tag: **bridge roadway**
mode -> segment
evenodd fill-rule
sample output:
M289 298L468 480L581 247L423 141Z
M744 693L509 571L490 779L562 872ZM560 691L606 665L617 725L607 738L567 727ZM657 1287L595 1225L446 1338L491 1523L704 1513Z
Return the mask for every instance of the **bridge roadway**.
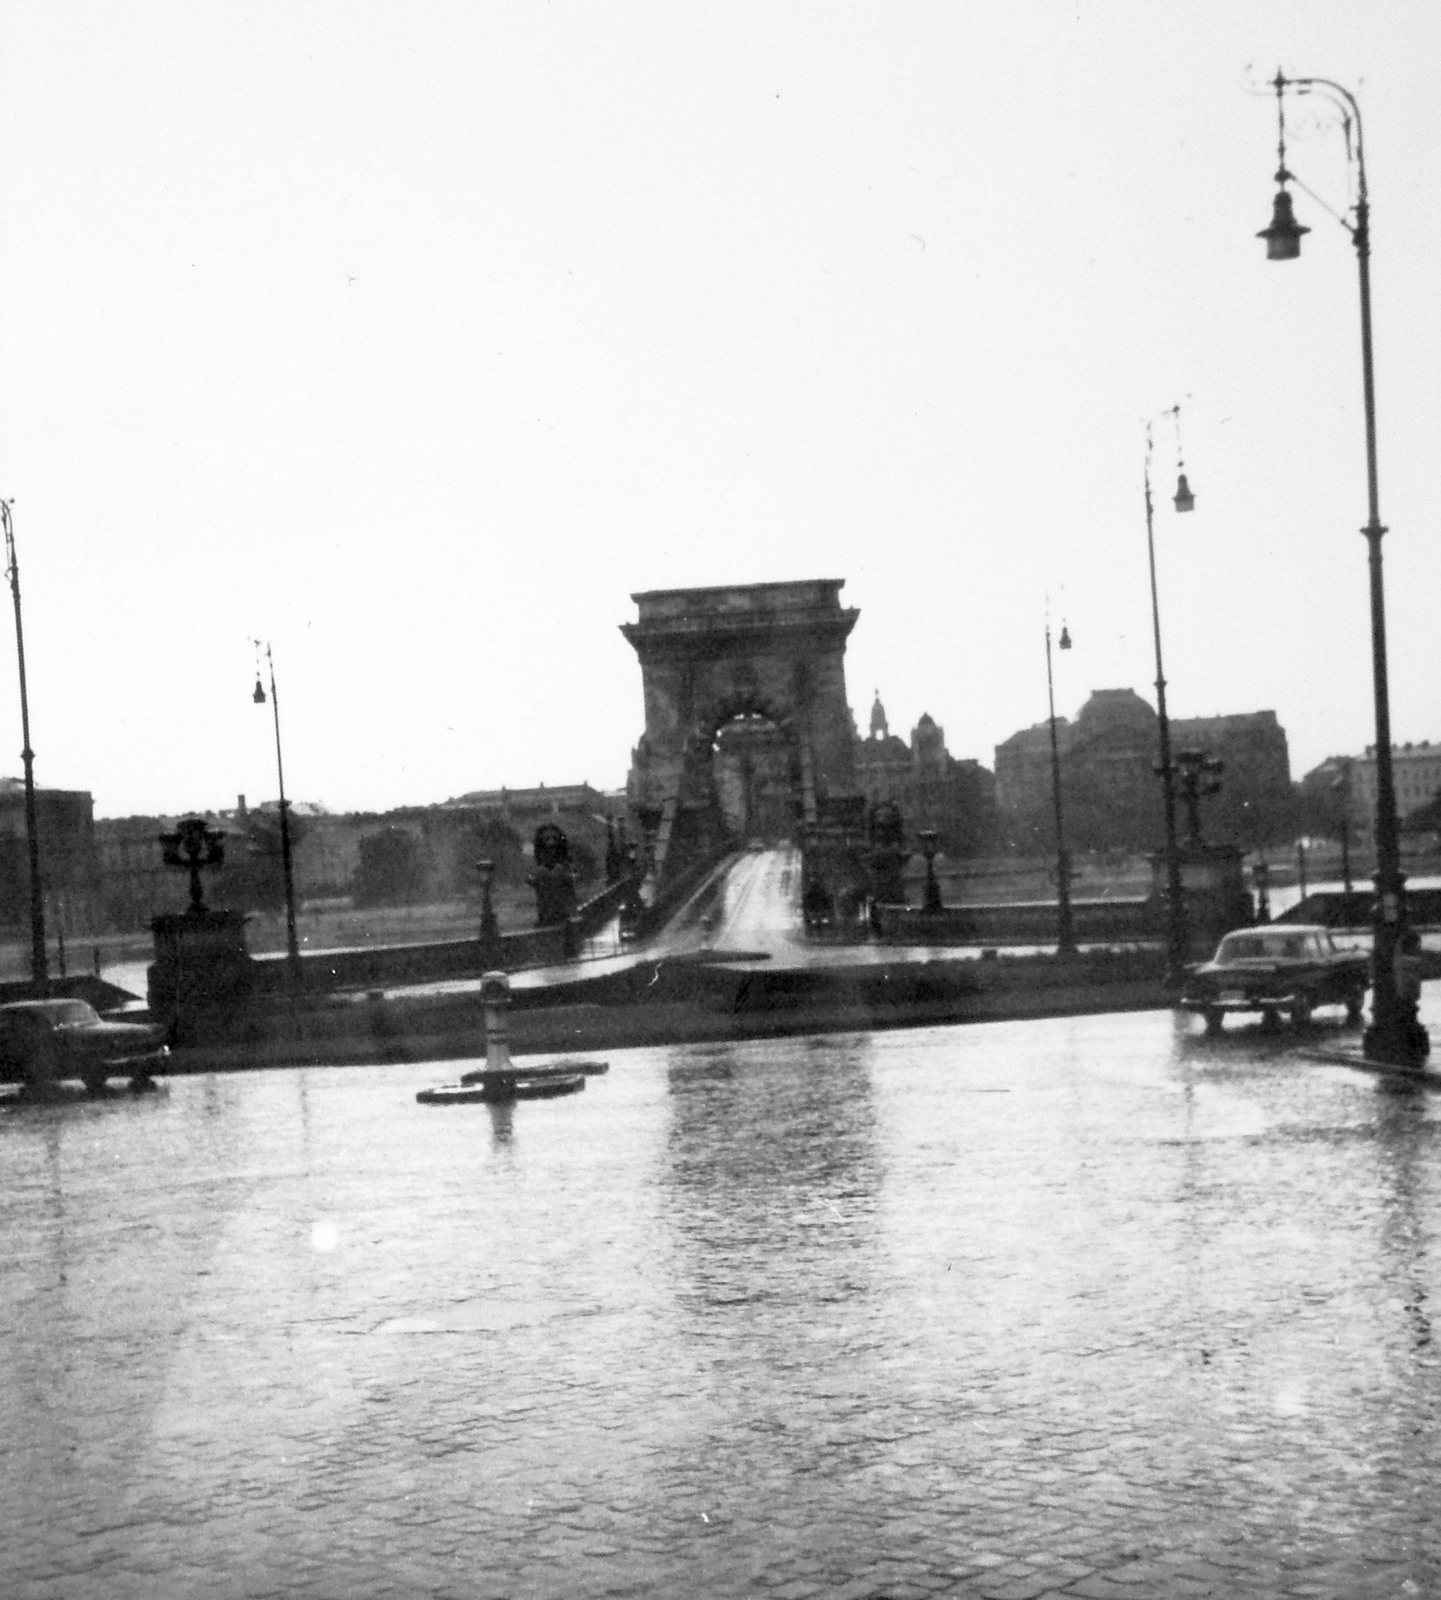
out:
M687 902L647 949L647 954L691 954L707 950L732 957L752 954L788 965L813 965L841 947L823 945L807 937L801 913L801 852L788 845L763 851L749 851L729 861Z
M623 947L613 926L589 946L582 964L586 973L597 975L664 958L716 958L738 971L751 967L768 969L845 968L900 963L953 962L978 953L965 948L873 943L869 940L823 939L806 933L801 910L801 852L792 845L744 852L725 861L652 939L637 947ZM511 978L513 988L542 987L576 979L576 964L517 971Z
M901 963L955 962L979 953L965 948L900 945L816 938L805 932L800 903L801 853L794 845L740 853L724 861L653 937L641 944L623 944L614 921L586 944L579 960L554 965L521 969L510 974L511 990L539 990L617 974L662 960L715 960L736 971L867 967ZM387 998L466 993L478 987L477 977L386 987Z

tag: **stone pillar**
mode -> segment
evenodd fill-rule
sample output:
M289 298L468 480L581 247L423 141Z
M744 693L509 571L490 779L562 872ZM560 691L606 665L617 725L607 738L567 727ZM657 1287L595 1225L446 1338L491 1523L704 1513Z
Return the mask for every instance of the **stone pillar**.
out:
M1187 844L1178 847L1179 867L1186 912L1187 960L1207 960L1222 936L1235 928L1249 925L1256 919L1253 904L1245 883L1242 851L1229 845ZM1147 924L1154 932L1166 927L1167 871L1164 851L1152 855L1152 888L1146 903Z
M480 993L484 1011L484 1020L487 1070L494 1072L510 1072L511 1066L508 1038L508 1017L510 1005L510 987L508 975L501 971L490 971L482 976Z
M151 923L156 955L147 975L148 1004L154 1018L171 1024L171 1042L180 1045L218 1040L234 1034L240 1028L255 982L255 963L245 947L243 913L233 910L192 909L182 914L159 914Z

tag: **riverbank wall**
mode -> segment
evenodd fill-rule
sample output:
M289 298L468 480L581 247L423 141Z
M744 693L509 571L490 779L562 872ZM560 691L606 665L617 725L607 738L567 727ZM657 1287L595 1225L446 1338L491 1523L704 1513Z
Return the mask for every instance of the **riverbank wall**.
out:
M1159 951L1139 950L1061 958L1049 956L887 963L825 968L777 969L707 960L639 960L625 971L514 993L508 1036L513 1054L559 1053L659 1045L1159 1008L1169 1003ZM186 1072L368 1062L475 1059L484 1054L484 1027L478 985L455 993L349 994L275 1001L262 1015L251 1015L243 1034L175 1048L169 1071Z

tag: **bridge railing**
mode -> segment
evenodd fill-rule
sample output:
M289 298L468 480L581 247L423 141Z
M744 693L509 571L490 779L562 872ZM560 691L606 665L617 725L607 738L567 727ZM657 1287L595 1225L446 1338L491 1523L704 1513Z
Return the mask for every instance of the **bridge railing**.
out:
M634 926L634 937L647 940L659 931L717 868L723 862L736 853L732 845L727 844L694 861L686 870L658 886L654 901L641 912Z

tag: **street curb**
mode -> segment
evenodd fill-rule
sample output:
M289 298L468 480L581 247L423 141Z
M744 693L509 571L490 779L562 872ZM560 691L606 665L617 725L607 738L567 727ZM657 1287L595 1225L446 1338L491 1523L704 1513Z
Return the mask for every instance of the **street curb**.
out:
M1370 1061L1357 1049L1315 1047L1306 1052L1308 1058L1321 1063L1346 1067L1376 1076L1395 1080L1422 1087L1441 1090L1441 1071L1428 1067L1411 1069Z

